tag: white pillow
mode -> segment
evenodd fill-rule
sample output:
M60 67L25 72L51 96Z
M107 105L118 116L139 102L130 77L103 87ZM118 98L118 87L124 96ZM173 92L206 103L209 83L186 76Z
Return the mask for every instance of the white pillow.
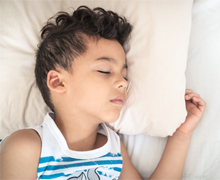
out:
M180 0L148 1L137 0L127 1L122 0L82 1L73 0L51 1L28 1L12 0L10 1L1 1L1 13L0 26L1 30L0 39L0 87L1 91L0 96L0 120L1 124L0 135L0 139L16 130L27 127L41 124L45 115L48 110L35 83L34 73L35 57L35 52L40 39L40 30L48 19L61 10L71 12L79 6L85 5L91 8L98 7L102 7L107 10L112 10L121 15L125 16L134 27L129 44L130 49L127 55L128 69L128 78L130 82L128 93L128 99L121 113L119 120L111 125L115 130L122 133L131 134L145 133L154 136L163 136L171 135L176 129L185 119L186 114L184 97L185 89L185 72L190 29L191 23L191 14L192 0L184 1Z
M185 107L185 99L184 99L186 83L185 73L187 61L187 56L191 25L191 20L192 0L184 1L167 1L149 1L133 3L130 8L135 12L130 14L125 14L133 25L134 29L132 33L132 37L130 43L130 50L127 55L128 61L128 78L130 82L130 87L128 93L129 97L122 111L119 119L116 123L112 124L115 130L125 134L133 134L144 133L153 136L165 137L173 134L178 127L184 122L187 114Z

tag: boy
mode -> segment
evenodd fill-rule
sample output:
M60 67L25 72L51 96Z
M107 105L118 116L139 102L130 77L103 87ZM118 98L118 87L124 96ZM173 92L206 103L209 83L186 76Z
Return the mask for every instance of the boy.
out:
M125 147L115 132L108 128L104 123L113 122L117 120L120 114L120 111L127 97L127 89L128 83L126 78L127 68L125 54L123 47L131 31L131 26L125 19L110 11L107 12L99 7L93 10L83 6L74 11L72 16L63 12L57 15L55 23L48 22L46 26L42 29L42 41L37 52L35 72L36 81L46 104L49 106L53 113L48 113L45 117L43 125L39 127L16 131L1 143L1 179L143 179L131 162ZM154 172L149 179L181 179L185 159L193 130L199 122L204 112L206 104L202 98L191 90L186 90L186 108L188 112L186 120L168 140L162 158Z

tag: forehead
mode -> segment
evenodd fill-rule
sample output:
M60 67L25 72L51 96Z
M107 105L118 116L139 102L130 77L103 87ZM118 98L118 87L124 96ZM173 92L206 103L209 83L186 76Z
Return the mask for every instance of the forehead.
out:
M127 68L126 61L125 53L123 48L119 42L115 40L110 40L102 38L101 38L96 41L94 40L89 40L87 44L87 50L85 54L83 55L85 59L88 59L98 63L99 62L109 62L116 65L123 65L124 68Z
M114 58L105 57L101 57L95 60L97 61L95 62L100 61L98 62L103 61L107 61L112 63L118 65L118 64L117 60L113 59ZM123 66L123 68L126 68L127 70L127 66L126 62Z

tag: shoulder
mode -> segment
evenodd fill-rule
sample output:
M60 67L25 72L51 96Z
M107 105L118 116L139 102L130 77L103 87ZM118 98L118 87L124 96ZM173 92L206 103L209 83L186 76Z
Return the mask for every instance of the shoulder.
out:
M2 172L5 172L1 175L4 177L11 177L16 176L17 178L20 177L21 179L27 177L32 177L33 174L36 175L40 157L41 151L41 140L38 134L35 130L29 129L22 129L24 130L19 130L13 133L5 140L0 153L1 159L0 163L2 167ZM18 175L20 174L21 176Z
M31 149L29 151L31 150L31 153L33 149L33 151L37 151L37 149L41 148L41 140L38 134L35 130L31 129L24 129L16 131L9 136L5 141L3 147L4 148L6 148L13 147L13 151L14 149L18 150L22 150L23 152L23 148L28 149Z

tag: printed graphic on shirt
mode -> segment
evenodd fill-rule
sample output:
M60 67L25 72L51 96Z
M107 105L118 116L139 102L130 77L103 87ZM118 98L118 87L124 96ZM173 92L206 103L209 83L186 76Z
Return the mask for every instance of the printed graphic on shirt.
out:
M97 167L99 168L88 169L90 170L84 170L86 171L79 173L81 174L77 176L73 175L69 178L66 180L101 180L105 178L105 179L107 178L113 180L114 180L118 179L118 175L117 177L113 177L112 175L108 175L108 174L104 172L106 168L102 167ZM108 168L109 171L112 168ZM102 176L103 174L104 178Z

